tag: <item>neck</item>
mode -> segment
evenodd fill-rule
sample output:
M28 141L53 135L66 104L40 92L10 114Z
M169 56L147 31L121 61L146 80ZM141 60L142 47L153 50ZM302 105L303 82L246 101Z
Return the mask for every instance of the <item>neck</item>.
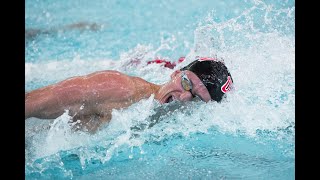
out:
M159 85L151 83L149 85L149 90L148 92L150 93L147 93L149 98L151 94L154 94L154 99L158 101L159 103L160 101L161 96L160 92L164 85Z
M154 90L155 98L159 103L162 97L163 99L162 95L163 97L163 93L164 89L163 88L165 84L161 84L163 85L157 85L157 87L155 91Z
M151 94L155 94L155 97L157 95L159 91L162 86L160 85L158 85L150 83L150 86Z
M146 81L140 78L136 78L134 82L135 87L137 96L136 95L138 101L144 98L149 98L153 93L155 96L155 100L156 98L158 93L160 88L161 88L161 85L154 84Z

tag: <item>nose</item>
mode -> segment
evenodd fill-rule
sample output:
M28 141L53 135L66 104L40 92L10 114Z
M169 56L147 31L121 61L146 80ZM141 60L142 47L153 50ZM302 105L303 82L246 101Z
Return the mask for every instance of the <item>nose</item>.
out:
M180 98L181 101L191 101L193 97L191 93L188 91L183 91L185 92L181 93Z

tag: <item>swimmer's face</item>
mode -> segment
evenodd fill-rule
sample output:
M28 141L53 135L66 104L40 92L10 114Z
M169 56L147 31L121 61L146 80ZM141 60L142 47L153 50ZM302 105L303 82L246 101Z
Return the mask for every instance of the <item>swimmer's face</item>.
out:
M183 71L177 70L171 74L171 80L163 86L162 87L159 91L157 98L162 104L167 103L168 103L174 100L185 101L190 101L194 99L192 98L198 97L202 100L206 102L210 101L211 97L207 89L201 81L197 76L197 75L190 71L187 70Z

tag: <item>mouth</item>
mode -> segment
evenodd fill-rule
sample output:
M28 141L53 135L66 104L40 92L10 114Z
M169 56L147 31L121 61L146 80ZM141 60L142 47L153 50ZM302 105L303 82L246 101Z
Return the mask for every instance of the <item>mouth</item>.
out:
M169 103L173 101L174 99L175 98L171 95L169 96L168 96L166 100L165 99L164 103Z

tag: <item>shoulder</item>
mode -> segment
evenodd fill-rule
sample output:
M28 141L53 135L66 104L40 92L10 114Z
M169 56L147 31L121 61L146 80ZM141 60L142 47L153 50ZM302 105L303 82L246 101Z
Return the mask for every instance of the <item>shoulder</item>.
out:
M114 70L100 70L102 71L97 71L84 76L83 76L84 78L98 76L127 76L127 75L121 72Z
M127 75L118 71L112 70L105 70L101 71L96 71L96 72L80 77L84 80L88 80L92 82L99 81L127 81L131 79L130 76Z

